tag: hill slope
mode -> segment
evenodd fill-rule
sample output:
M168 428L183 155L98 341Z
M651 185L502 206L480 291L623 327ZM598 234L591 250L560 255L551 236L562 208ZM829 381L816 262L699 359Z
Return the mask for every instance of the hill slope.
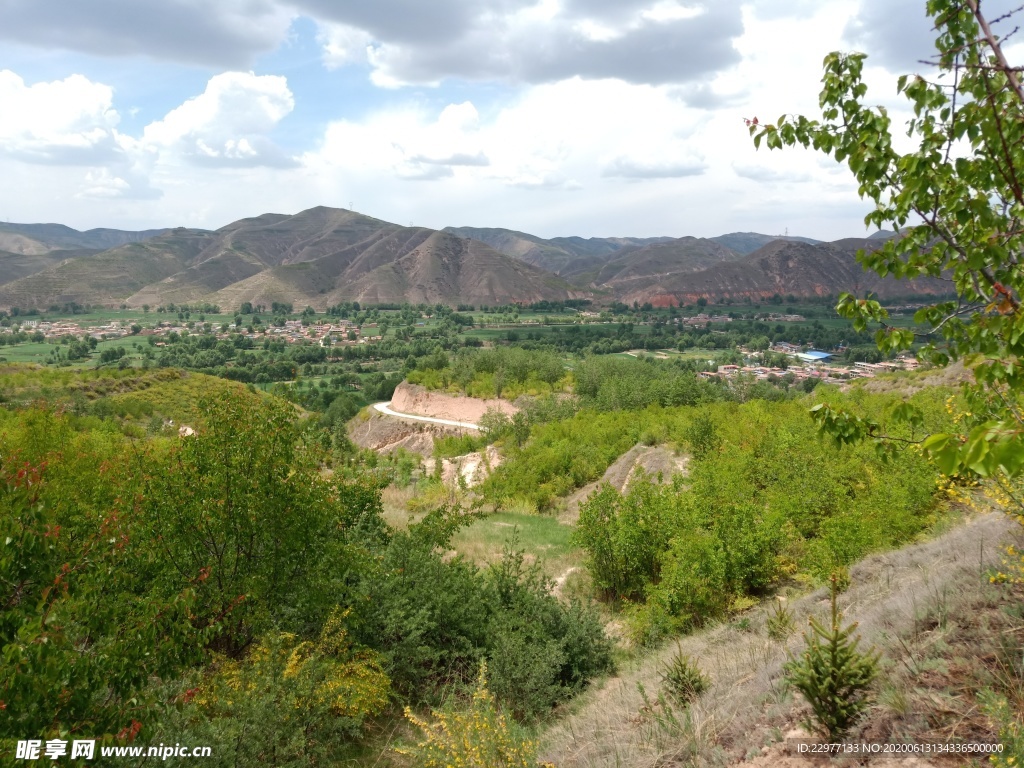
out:
M678 764L679 755L688 756L685 764L700 767L738 764L747 756L759 757L752 765L797 768L831 765L797 753L796 743L777 743L809 710L782 685L783 665L804 646L798 633L782 643L768 638L765 626L773 611L767 603L743 615L743 622L720 623L664 646L598 687L591 688L567 717L550 725L541 736L542 758L565 768L601 768L626 765L644 768ZM871 556L849 568L852 586L839 598L846 622L858 621L864 648L874 646L892 661L888 687L905 695L886 707L884 698L852 732L847 742L920 743L938 738L992 743L996 738L985 718L971 717L979 708L978 692L993 678L984 665L997 666L1006 635L1021 628L1010 618L1015 595L993 596L981 574L999 562L1000 542L1012 541L1012 525L1004 514L981 515L937 538L891 552ZM650 705L663 685L663 670L677 652L689 655L711 679L710 691L689 704L685 719L666 716ZM827 592L821 589L787 603L802 630L810 614L822 621ZM914 758L884 762L877 764L929 766L960 764ZM971 618L947 623L946 616ZM984 610L984 620L974 620Z
M0 250L0 286L36 274L70 259L75 259L94 255L98 251L85 249L76 249L72 250L53 250L37 253L25 253Z
M231 307L245 301L267 304L273 301L304 302L318 309L343 301L358 301L362 303L462 303L497 305L508 303L563 299L583 295L559 277L501 254L483 243L428 229L399 227L392 231L378 232L363 242L313 260L280 265L215 293L214 301Z
M649 301L658 304L677 303L674 298L679 286L686 283L693 274L702 272L716 266L741 260L743 256L711 240L691 237L684 237L628 251L604 264L592 277L593 285L605 289L610 289L619 300L629 302L634 300Z
M0 307L46 307L67 302L116 304L145 286L164 279L193 265L213 237L212 233L196 230L179 229L170 231L144 242L134 243L86 257L66 261L0 287Z
M80 259L61 262L0 287L0 306L41 307L67 302L141 305L204 300L233 309L245 301L267 304L278 301L323 309L337 301L501 304L516 301L558 300L582 295L561 278L497 252L486 244L423 228L407 228L345 210L318 207L293 215L269 214L237 221L215 232L173 229L143 242L129 244Z
M446 227L443 231L462 237L483 242L501 253L565 277L571 277L594 269L625 250L639 248L653 243L671 240L667 237L641 238L598 238L564 237L545 239L527 233L498 228Z
M0 250L24 254L36 254L54 250L65 250L86 249L96 251L113 248L130 243L146 240L165 231L161 230L127 231L103 228L92 229L84 232L59 224L28 224L0 223Z
M782 240L812 244L818 244L822 241L796 236L774 236L751 232L735 232L710 238L712 240L741 254L745 255L753 252L775 240Z
M677 271L647 285L643 280L623 281L615 286L617 298L626 302L638 301L665 304L672 300L679 303L692 303L699 298L716 299L721 298L762 300L775 295L805 297L837 295L845 290L859 295L869 291L886 298L914 295L944 295L950 291L950 284L942 280L927 278L910 281L882 278L872 272L865 272L854 258L859 249L876 249L883 241L876 239L846 239L817 245L795 241L775 240L739 260L726 260L700 271Z

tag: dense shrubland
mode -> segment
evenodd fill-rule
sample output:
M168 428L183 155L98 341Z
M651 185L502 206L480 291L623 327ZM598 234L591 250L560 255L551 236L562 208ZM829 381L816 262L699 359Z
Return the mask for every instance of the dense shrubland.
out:
M696 626L725 613L736 600L764 595L783 581L791 578L819 581L872 551L904 544L935 521L937 473L914 448L902 452L897 462L887 462L868 444L841 446L820 437L806 413L808 402L771 403L752 401L741 404L724 402L645 415L648 420L661 424L691 455L687 476L659 486L644 477L634 480L625 494L603 485L582 504L575 540L586 550L593 583L608 599L626 601L636 639L645 642ZM885 420L902 401L856 392L851 395L820 389L831 403ZM912 398L926 416L925 429L943 428L949 419L938 391L928 390ZM598 419L581 419L571 444L594 446L603 442ZM632 414L631 425L623 420L622 429L643 429L643 421ZM893 425L896 434L912 437L905 425Z
M90 732L113 741L127 738L216 744L222 761L309 765L357 754L367 734L406 705L437 708L457 722L483 660L488 665L487 693L508 716L535 723L612 667L612 649L593 608L553 598L541 570L512 541L503 557L484 569L451 554L451 537L474 516L449 507L419 506L424 517L401 531L384 523L380 491L393 478L411 478L419 463L406 456L372 458L351 448L343 430L360 403L340 386L288 388L290 402L232 383L170 370L89 372L11 370L4 391L10 410L0 410L3 509L0 583L5 591L0 640L0 726L4 732ZM922 531L934 518L935 475L914 451L886 466L867 444L839 447L817 436L804 397L769 386L771 399L703 380L668 362L583 358L568 377L558 357L495 348L464 356L466 382L505 371L512 386L537 380L545 362L552 385L573 384L574 391L525 396L516 418L486 417L506 460L479 489L479 498L499 508L525 501L536 510L555 509L566 494L598 478L616 458L638 443L664 445L690 455L688 476L660 486L637 474L625 495L603 486L582 505L576 540L585 551L596 595L625 610L630 633L643 643L700 625L792 578L815 580L875 549L897 545ZM832 404L887 423L899 398L827 389L815 393ZM929 430L946 426L945 393L927 391L914 397ZM180 439L163 421L172 414L196 427L197 435ZM483 440L453 438L439 453L479 447ZM445 355L437 355L433 369L452 367ZM886 425L909 438L909 423ZM62 695L64 681L74 683L74 697Z
M321 471L326 459L318 418L298 419L291 405L235 387L197 405L196 435L135 437L121 420L38 404L0 414L0 590L0 733L46 736L72 732L115 741L130 739L213 744L217 764L319 764L357 749L369 723L404 703L435 705L470 688L482 660L490 662L492 688L500 703L524 720L538 719L611 667L611 648L592 609L560 602L550 595L548 583L514 546L487 570L445 555L451 536L469 519L457 509L438 508L404 532L390 529L382 519L380 473L357 469L327 478Z

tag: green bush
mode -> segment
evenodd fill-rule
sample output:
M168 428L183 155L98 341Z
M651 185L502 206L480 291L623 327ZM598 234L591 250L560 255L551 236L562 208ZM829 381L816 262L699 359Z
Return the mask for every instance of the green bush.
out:
M522 719L535 719L550 711L553 706L579 692L593 676L613 670L611 643L605 635L599 615L594 610L575 601L565 605L550 593L550 583L537 564L526 565L524 554L514 537L506 546L502 559L490 567L485 575L493 613L488 653L492 679L492 689L509 709Z
M317 641L303 642L288 633L270 632L240 661L220 659L175 699L154 738L171 743L182 742L212 746L211 766L264 765L302 767L334 762L360 737L365 718L382 713L388 704L389 682L374 653L354 648L349 641L338 614L326 623Z
M662 557L673 531L679 526L673 487L655 485L640 471L632 482L628 494L622 495L609 485L603 485L580 506L580 515L572 540L588 553L588 563L595 585L608 598L634 599L643 594L647 585L658 580L662 567Z
M108 513L96 514L88 508L71 510L44 502L49 481L45 466L24 462L15 454L5 454L0 462L0 700L0 734L33 734L45 738L82 730L106 740L137 723L148 730L159 713L159 702L149 685L155 680L174 676L197 659L202 638L188 619L195 603L193 590L185 586L176 594L161 593L148 582L134 539L138 531L131 523Z
M676 652L662 670L661 675L663 687L677 703L684 706L704 693L709 688L709 681L694 660L677 647Z
M769 638L778 642L782 642L789 638L795 631L794 612L785 605L781 600L777 600L774 604L773 610L766 620L766 630Z
M800 691L811 707L813 718L806 723L810 729L819 730L832 742L840 741L868 707L868 691L878 671L879 654L871 649L865 654L858 651L859 639L853 636L857 624L841 627L841 617L837 608L837 579L833 576L831 583L830 624L826 627L812 618L809 632L805 633L806 649L800 657L792 660L785 667L787 681Z
M686 629L701 625L724 614L730 603L732 596L726 577L726 558L722 544L714 534L700 529L689 529L680 532L672 541L665 555L660 581L648 588L647 599L663 608L667 615L673 617L674 627Z
M380 652L384 659L384 667L399 694L409 701L439 701L440 694L451 682L470 678L487 646L488 606L474 566L457 557L446 562L435 549L435 542L413 532L398 532L367 568L355 575L356 583L338 597L351 607L354 638L357 642Z
M246 395L229 395L203 404L207 424L193 436L176 442L168 451L151 450L137 461L133 490L122 503L122 512L136 518L146 530L140 540L154 585L170 596L189 586L196 592L195 625L215 634L214 647L237 656L258 636L275 626L298 633L321 625L335 603L330 584L333 572L346 567L349 556L347 537L384 536L378 493L372 482L332 483L322 477L317 449L304 446L289 406L255 400Z
M458 556L449 560L441 556L453 532L466 519L456 512L432 515L406 532L396 532L348 596L355 640L382 653L385 668L398 692L408 700L439 702L450 684L468 681L481 658L488 658L492 671L492 688L505 705L520 718L538 718L558 703L580 691L591 678L612 668L611 644L595 611L575 603L564 605L550 593L550 584L536 565L526 566L523 552L513 543L506 547L503 559L482 573Z

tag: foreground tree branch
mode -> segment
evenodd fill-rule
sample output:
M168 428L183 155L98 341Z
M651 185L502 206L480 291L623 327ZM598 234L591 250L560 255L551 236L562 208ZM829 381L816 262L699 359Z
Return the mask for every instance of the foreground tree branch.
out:
M820 120L785 115L774 124L747 123L756 147L763 142L771 149L799 145L819 150L848 165L858 182L860 194L875 204L864 223L900 233L875 251L858 253L860 264L882 276L949 278L957 299L932 303L915 313L915 322L926 327L923 334L893 327L879 302L843 294L836 309L860 330L877 323L876 341L885 353L908 348L925 339L917 353L939 367L961 359L975 378L964 390L965 419L962 434L926 436L920 447L948 473L1013 479L1024 473L1024 271L1019 267L1024 246L1024 94L1019 67L1009 62L996 26L1012 20L1024 7L991 21L983 13L979 0L928 0L927 11L935 23L938 77L900 76L897 89L909 102L914 114L907 127L918 148L904 155L893 148L889 116L884 108L867 106L862 73L866 55L833 53L825 58ZM820 408L814 413L824 431L843 441L867 439L890 443L876 426Z

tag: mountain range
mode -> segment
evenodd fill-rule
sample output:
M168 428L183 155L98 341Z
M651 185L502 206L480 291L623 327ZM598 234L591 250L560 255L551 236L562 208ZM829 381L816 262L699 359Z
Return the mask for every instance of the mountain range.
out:
M266 305L276 301L323 309L342 300L367 304L411 302L487 305L590 297L598 303L616 300L660 305L690 303L698 298L765 299L777 294L798 297L872 291L883 297L948 293L948 282L922 279L910 284L864 272L853 258L858 248L877 249L884 240L877 237L824 243L806 238L733 233L713 238L597 238L563 237L547 239L509 229L452 227L441 230L401 226L343 209L317 207L294 215L270 214L239 220L216 231L182 228L133 232L98 228L84 233L56 224L0 224L0 307L43 308L68 303L142 306L203 301L234 309L246 301Z

